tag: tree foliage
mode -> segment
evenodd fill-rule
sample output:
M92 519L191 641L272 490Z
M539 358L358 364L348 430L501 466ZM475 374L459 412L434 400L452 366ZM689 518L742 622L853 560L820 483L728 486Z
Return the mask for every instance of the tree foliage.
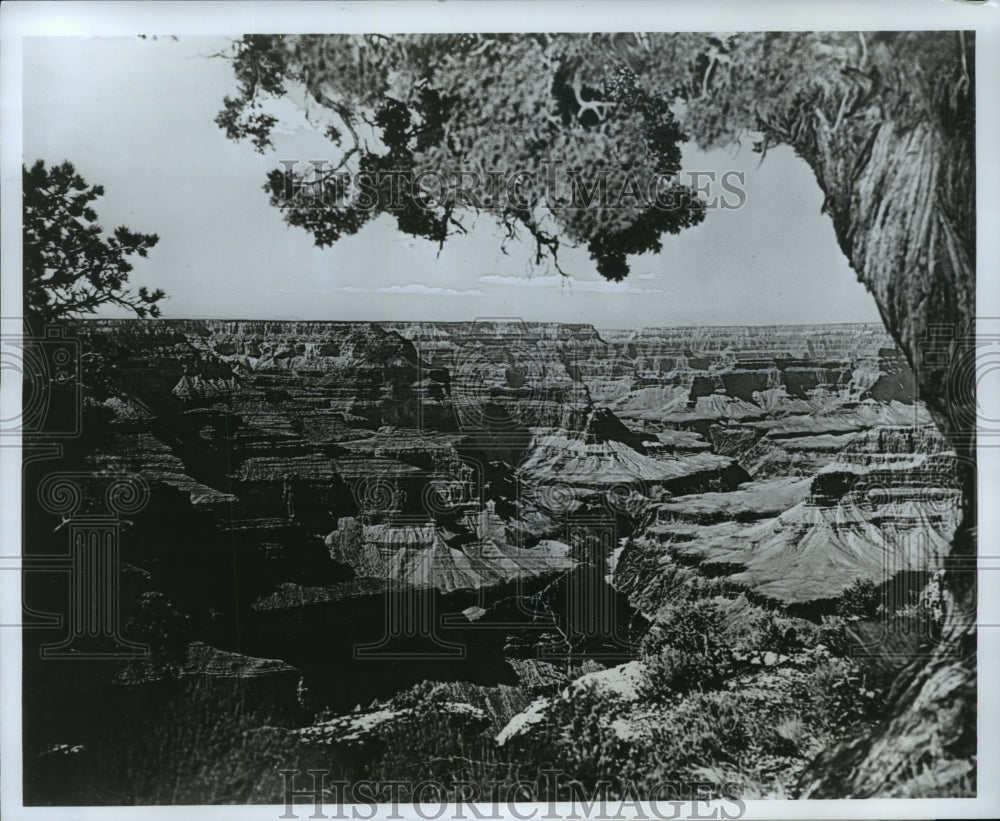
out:
M24 309L26 318L44 322L91 313L104 305L117 305L133 311L140 317L159 316L158 302L166 295L160 288L152 291L143 286L133 293L125 288L133 266L128 258L134 255L145 258L158 241L158 235L139 233L121 225L108 236L97 222L98 216L91 204L105 193L101 185L89 185L68 161L48 168L40 159L29 169L23 166L23 221Z
M273 96L301 100L310 117L321 119L337 160L317 174L272 171L266 188L274 205L283 209L288 223L307 229L320 247L329 245L384 213L392 215L400 231L442 243L452 234L466 230L461 217L472 210L494 213L510 241L526 229L535 244L535 262L557 261L562 244L584 244L604 277L620 281L628 272L627 255L661 250L661 238L702 221L705 207L691 188L680 183L680 143L687 138L671 107L672 97L649 92L636 72L620 60L594 62L592 44L583 37L538 35L250 36L235 43L232 61L239 84L239 95L226 98L217 121L231 139L249 139L260 152L271 146L271 132L277 121L266 101ZM458 169L484 184L470 197L450 188L428 196L399 183L399 175L448 178ZM382 177L369 207L317 207L347 195L344 171ZM577 207L574 178L589 189L598 178L607 194L592 207ZM498 172L504 175L501 188L521 171L515 191L490 189L485 182Z
M290 177L278 168L265 187L290 224L307 229L320 246L330 245L388 210L401 231L440 242L465 229L460 217L469 204L452 195L434 200L433 207L380 189L375 208L316 208L302 203L315 202L317 184L326 185L326 194L344 194L340 170L446 172L459 168L485 176L490 170L524 170L544 177L553 162L564 162L554 186L525 184L524 194L538 207L489 207L512 237L526 228L537 247L536 260L556 260L562 243L585 244L602 275L616 281L628 274L628 254L662 251L661 238L702 221L704 204L691 189L678 183L669 194L676 207L659 209L623 196L609 207L575 207L567 187L572 171L589 178L604 170L610 192L628 192L629 174L642 181L680 171L680 144L690 136L703 147L747 143L762 156L774 145L790 144L815 170L835 221L842 219L831 200L863 161L874 118L896 118L912 124L940 119L943 110L956 133L969 134L972 60L971 40L960 33L754 32L729 35L697 33L365 35L248 36L235 43L230 57L239 85L237 95L226 98L217 121L231 139L249 139L263 153L279 120L267 100L280 97L298 101L310 117L322 120L338 160L318 175ZM837 225L842 247L847 244L849 226ZM970 228L964 218L956 230L967 239Z

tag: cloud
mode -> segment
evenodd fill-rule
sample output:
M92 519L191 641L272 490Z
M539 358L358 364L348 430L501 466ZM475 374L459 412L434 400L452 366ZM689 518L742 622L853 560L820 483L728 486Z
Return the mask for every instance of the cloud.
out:
M381 293L424 295L467 296L485 296L486 292L476 289L463 290L434 286L428 286L422 283L409 283L405 285L396 284L376 289Z
M558 288L570 291L628 295L660 293L659 290L641 288L627 282L617 283L606 280L581 280L558 275L531 277L486 275L479 277L478 281L483 284L509 287L551 289Z
M654 280L659 278L659 274L654 272L647 273L639 274L638 279L643 280Z
M350 293L375 293L409 295L434 296L487 296L485 292L477 289L463 290L426 285L422 283L410 283L403 285L396 284L378 288L365 288L354 286L343 286L335 289L339 292Z

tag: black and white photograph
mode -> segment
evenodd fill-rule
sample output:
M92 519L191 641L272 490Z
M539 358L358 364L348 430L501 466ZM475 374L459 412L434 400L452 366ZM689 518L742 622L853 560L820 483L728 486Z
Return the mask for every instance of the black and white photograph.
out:
M996 282L996 59L1000 19L993 3L891 3L885 19L855 3L763 3L760 18L733 3L688 4L588 3L484 3L204 4L210 23L197 29L197 4L5 3L2 363L2 792L5 817L234 818L541 818L994 817L1000 806L997 765L995 568L1000 316Z

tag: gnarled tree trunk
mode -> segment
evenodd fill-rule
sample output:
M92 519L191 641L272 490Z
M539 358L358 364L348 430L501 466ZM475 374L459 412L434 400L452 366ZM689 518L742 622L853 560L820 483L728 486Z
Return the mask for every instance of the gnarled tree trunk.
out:
M860 279L873 294L885 323L916 371L920 397L969 468L964 497L964 518L954 540L945 582L949 604L943 636L931 656L910 662L893 685L886 719L872 734L824 754L810 765L800 783L803 797L968 795L975 792L976 718L975 596L975 343L975 175L973 53L971 35L948 32L918 35L941 40L940 49L949 49L954 70L932 78L910 48L913 39L882 37L867 50L863 81L834 101L837 113L817 107L791 144L811 166L826 197L824 209L832 217L838 242Z

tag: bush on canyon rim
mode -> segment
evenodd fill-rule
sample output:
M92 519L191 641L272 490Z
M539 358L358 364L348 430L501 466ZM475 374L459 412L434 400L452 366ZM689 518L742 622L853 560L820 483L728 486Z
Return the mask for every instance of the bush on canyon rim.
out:
M798 773L819 750L841 737L844 729L870 721L877 713L877 696L865 688L852 662L820 653L811 659L809 665L755 673L734 689L690 693L658 716L644 744L633 749L632 756L655 762L644 770L647 779L688 781L703 778L706 772L724 772L736 781L747 782L747 797L781 797L793 790Z
M789 653L815 640L816 627L805 621L781 616L772 611L750 604L742 596L732 600L720 598L680 599L656 613L656 622L642 642L641 655L646 673L646 695L653 698L664 695L717 686L744 666L754 657L769 652L776 654Z

